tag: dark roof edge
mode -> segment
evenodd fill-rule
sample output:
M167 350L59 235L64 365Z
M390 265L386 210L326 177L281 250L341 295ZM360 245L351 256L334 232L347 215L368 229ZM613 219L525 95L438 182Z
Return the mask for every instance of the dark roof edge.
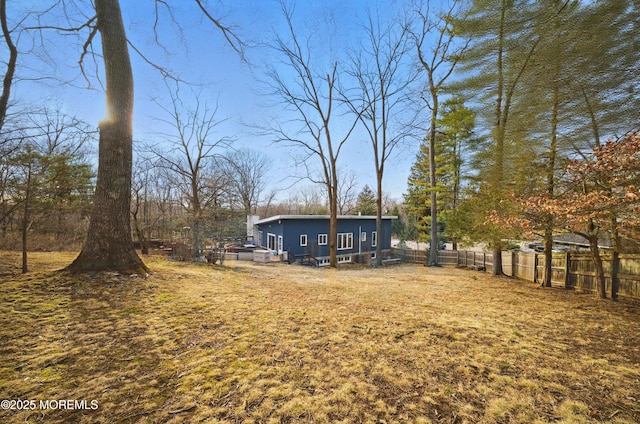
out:
M293 220L310 219L327 220L331 217L328 215L277 215L267 218L261 219L255 222L255 224L261 224L281 220ZM339 215L338 218L340 220L356 220L358 219L375 220L377 217L373 215ZM383 216L382 219L390 220L399 218L396 216Z

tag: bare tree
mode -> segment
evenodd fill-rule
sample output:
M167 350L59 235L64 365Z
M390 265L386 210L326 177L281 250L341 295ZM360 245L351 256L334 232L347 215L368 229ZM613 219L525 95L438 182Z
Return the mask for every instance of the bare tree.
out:
M106 79L107 115L100 123L100 130L98 174L94 199L94 206L85 243L81 253L67 269L76 272L103 270L116 270L127 273L145 273L149 270L134 250L131 236L130 213L132 161L133 76L128 52L126 35L118 0L95 0L96 19L97 24L94 30L100 32Z
M41 31L50 30L67 34L88 32L83 43L79 61L81 73L89 83L89 77L84 67L92 57L97 79L102 83L97 71L101 62L104 66L104 83L107 106L106 117L100 123L98 173L92 213L87 236L81 253L67 269L74 272L109 270L125 273L144 273L149 270L136 253L132 243L130 217L132 165L132 138L133 78L129 53L129 46L145 61L164 76L169 76L169 72L151 61L127 39L118 0L94 0L88 16L85 3L60 1L37 17L37 26L28 29ZM224 25L210 13L200 0L196 0L196 4L206 17L224 36L234 49L242 55L244 47L231 28ZM47 25L41 19L54 9L62 9L62 22L67 22L62 26L57 24ZM163 0L155 0L156 22L161 10L167 10L174 23L171 7ZM101 39L101 55L93 51L93 42L98 34ZM48 57L47 49L43 49L44 55ZM43 45L47 37L41 37Z
M305 215L310 214L326 214L327 210L327 199L325 195L326 193L321 184L312 184L299 187L289 195L288 202L288 213L301 214Z
M2 31L2 35L6 46L9 52L9 57L7 61L7 69L3 78L2 92L0 95L0 133L1 135L7 112L10 96L17 63L18 51L12 39L12 34L8 25L6 11L6 0L0 0L0 24Z
M456 11L459 7L459 1L453 0L449 3L449 8L442 16L434 17L430 7L430 1L415 5L415 13L417 17L417 23L411 32L420 65L426 77L427 82L422 94L422 99L431 113L427 138L429 146L430 223L430 246L427 266L436 266L438 262L437 252L438 248L438 230L437 221L438 209L437 205L436 152L436 135L439 110L439 104L446 82L452 74L469 43L456 44L455 34L452 30L452 24L449 17L454 16Z
M394 125L394 117L407 108L407 90L413 78L406 60L410 47L408 40L406 26L398 22L384 23L380 21L379 15L370 13L365 28L366 38L358 52L352 58L350 73L357 81L359 87L351 92L343 90L343 99L355 113L366 130L373 152L377 186L376 206L377 210L376 228L377 234L382 234L383 190L383 181L385 166L397 146L406 138L407 134L402 125ZM382 242L376 245L376 264L382 265Z
M279 71L274 68L269 72L273 93L289 111L293 112L296 117L286 127L274 125L275 142L287 144L303 152L302 162L308 171L307 176L314 182L322 184L326 189L329 206L329 237L330 267L337 267L338 165L338 159L343 148L357 124L357 117L352 121L342 126L343 130L340 136L335 136L335 118L339 105L336 98L338 94L338 67L335 61L326 72L316 72L313 67L311 50L308 44L302 44L294 27L292 11L282 4L282 8L288 31L288 40L278 35L271 47L276 53L285 69ZM314 176L313 172L309 171L311 158L319 164L319 177Z
M271 189L264 197L263 203L256 208L256 213L262 216L268 216L272 215L272 209L276 206L274 203L279 190L276 189Z
M200 256L203 220L209 209L217 206L221 196L226 190L227 176L220 162L223 160L221 150L227 147L232 139L225 137L215 138L214 131L223 120L217 120L218 104L210 108L196 96L195 110L189 110L183 105L177 89L170 92L171 100L169 107L161 106L167 114L167 118L158 118L160 122L171 128L171 133L160 134L168 143L169 151L163 151L151 146L151 151L159 157L161 165L173 174L173 183L181 193L184 200L183 204L189 213L191 222L190 229L193 236L193 253L195 258Z
M341 215L346 215L352 213L355 207L357 195L357 175L351 171L341 169L339 172L338 195L338 213Z
M131 214L133 225L140 247L141 252L144 256L149 253L151 234L152 229L159 218L158 214L151 215L151 206L153 202L152 195L152 189L153 181L158 181L157 176L159 169L150 158L141 157L136 160L132 180L132 201Z
M271 165L271 160L264 154L258 151L247 149L241 149L239 150L233 150L226 155L227 172L229 173L229 180L235 196L239 199L243 210L248 214L255 213L261 194L265 190L267 174Z

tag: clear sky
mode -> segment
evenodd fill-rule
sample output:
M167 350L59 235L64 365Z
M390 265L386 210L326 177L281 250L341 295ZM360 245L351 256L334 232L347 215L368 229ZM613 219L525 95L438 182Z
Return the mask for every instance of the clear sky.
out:
M182 88L181 95L186 103L197 95L212 106L217 100L219 105L218 119L227 119L213 136L237 138L236 146L244 146L265 152L273 159L272 184L283 189L288 185L286 177L299 173L291 167L290 150L271 143L272 137L258 134L252 125L261 126L282 118L281 111L267 95L263 83L265 66L274 61L273 53L260 44L273 39L273 34L285 32L283 15L278 0L209 1L209 10L225 24L235 27L236 34L250 45L246 52L247 62L243 62L218 31L206 18L193 1L170 2L172 18L163 6L159 7L160 15L154 32L156 2L152 0L120 0L128 38L150 60L191 84ZM104 115L104 95L96 78L90 77L92 89L87 89L87 83L79 72L77 63L88 31L81 31L76 35L63 35L53 30L46 30L42 39L29 33L21 35L18 45L22 52L19 61L21 81L16 84L14 97L20 101L61 107L66 112L96 125ZM361 24L368 10L377 8L383 16L390 16L402 8L402 2L365 0L304 0L293 2L295 25L301 39L313 39L312 60L327 63L333 60L343 60L349 49L355 48ZM152 142L158 129L158 121L152 118L163 113L157 103L167 104L169 97L160 73L142 60L136 52L130 51L134 70L135 94L134 139L138 142ZM369 145L363 133L359 132L350 140L348 149L341 155L341 165L357 174L358 185L375 187L374 167ZM416 141L400 149L387 165L383 190L399 200L406 187L406 180L418 146ZM65 23L61 11L54 11L42 18L40 22L61 26L78 26L92 15L90 0L76 1L77 8L69 13L71 23ZM16 20L31 10L45 10L51 1L28 0L19 2L9 2L9 17ZM31 14L26 20L32 24L36 22L36 15ZM43 75L56 77L51 79L31 81ZM36 61L29 52L39 55ZM92 58L87 67L91 73Z

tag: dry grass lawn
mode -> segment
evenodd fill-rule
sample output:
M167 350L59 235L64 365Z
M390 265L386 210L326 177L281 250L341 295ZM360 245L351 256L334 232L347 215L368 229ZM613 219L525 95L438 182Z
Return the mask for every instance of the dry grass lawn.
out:
M263 265L227 261L225 268L171 262L157 258L146 261L155 272L147 278L101 274L78 277L54 271L71 262L74 254L31 254L33 273L18 275L18 254L0 252L0 396L25 409L0 409L0 422L93 423L459 423L640 423L640 305L595 300L591 295L544 289L513 279L495 279L481 272L407 265L380 269L314 269L287 264ZM61 402L39 405L46 400L76 400L78 404Z

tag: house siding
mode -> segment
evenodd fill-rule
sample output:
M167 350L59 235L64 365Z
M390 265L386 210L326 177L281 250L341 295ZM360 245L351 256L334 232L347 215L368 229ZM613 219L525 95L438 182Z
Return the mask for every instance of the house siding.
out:
M268 233L275 234L277 240L278 235L283 237L283 250L294 256L308 254L316 258L329 257L329 245L318 245L318 234L327 234L327 242L329 233L329 219L318 216L306 218L299 216L283 216L270 218L260 221L257 225L262 235L261 246L268 246ZM375 247L371 247L372 234L376 229L376 222L375 217L338 217L338 233L353 233L353 239L352 249L338 249L338 255L355 255L360 252L364 253L375 252ZM381 243L382 251L389 251L391 247L391 220L395 217L384 217L382 223L382 233L377 236L378 243ZM307 234L307 246L300 246L300 234ZM360 230L366 234L365 240L361 240Z

